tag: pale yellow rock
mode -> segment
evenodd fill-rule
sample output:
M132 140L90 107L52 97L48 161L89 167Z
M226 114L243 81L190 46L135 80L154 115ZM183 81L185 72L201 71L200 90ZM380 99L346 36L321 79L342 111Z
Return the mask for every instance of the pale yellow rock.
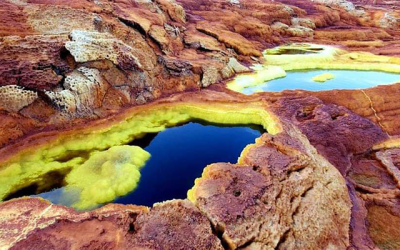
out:
M320 75L319 75L312 78L313 81L316 82L321 82L321 83L331 80L335 78L335 75L331 73L325 73Z
M90 14L84 11L71 8L66 6L58 5L29 5L28 7L24 8L24 12L26 12L28 16L28 21L32 28L36 31L45 34L65 34L69 33L73 30L79 30L94 31L95 29L94 21L95 17L95 14Z
M139 61L134 52L135 48L133 48L117 39L111 35L107 33L103 33L80 30L74 30L70 33L71 41L67 42L65 46L66 48L72 55L77 62L86 62L90 61L103 60L107 59L114 63L115 65L119 65L120 62L129 60L133 62L138 68L143 68Z
M350 52L332 46L303 43L299 43L268 49L263 52L264 60L264 64L256 64L251 67L255 72L249 74L239 75L232 81L227 84L228 88L234 91L241 92L246 88L259 85L274 79L286 76L286 72L304 70L348 70L371 71L378 71L392 73L400 73L400 59L396 57L383 56L365 52Z
M87 116L92 114L94 109L100 107L102 99L106 91L106 85L102 79L99 70L84 67L80 67L67 75L64 82L64 89L60 91L46 91L45 93L55 105L57 107L63 112L69 116L74 118L74 115L83 116Z
M253 73L240 75L227 84L228 88L234 91L240 92L245 88L259 85L264 83L275 79L284 77L286 76L286 72L281 67L275 66L267 66L263 67L253 67L254 71Z
M22 87L15 85L8 85L6 86L1 86L0 89L0 108L2 108L8 111L13 112L17 112L23 108L34 102L38 97L38 94L35 92L30 90L26 90Z

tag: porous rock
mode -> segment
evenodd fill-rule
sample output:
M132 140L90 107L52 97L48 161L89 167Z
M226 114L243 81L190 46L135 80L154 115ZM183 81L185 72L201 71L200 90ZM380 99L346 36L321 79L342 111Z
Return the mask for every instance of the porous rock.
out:
M93 211L78 213L71 209L55 205L38 198L23 198L10 202L0 204L0 213L2 217L0 221L1 229L0 244L7 249L25 249L29 248L42 249L86 249L104 248L112 249L223 249L219 240L212 232L210 224L204 215L200 213L192 203L186 200L178 200L155 205L152 209L131 205L127 206L113 204Z
M192 193L194 201L201 211L207 215L229 249L243 248L248 249L274 249L278 248L287 249L327 249L331 248L344 249L349 246L349 227L351 204L345 182L338 171L328 162L324 158L320 157L312 146L296 139L285 134L279 134L275 137L265 135L257 140L256 144L247 147L239 160L239 165L234 165L222 163L210 165L204 170L202 178L198 179Z

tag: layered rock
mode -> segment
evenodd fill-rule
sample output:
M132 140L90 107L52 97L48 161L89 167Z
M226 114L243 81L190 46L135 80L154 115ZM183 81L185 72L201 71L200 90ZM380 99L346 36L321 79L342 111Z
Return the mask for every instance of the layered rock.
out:
M29 198L18 199L0 204L0 213L4 214L1 228L8 228L12 225L24 225L29 217L41 222L44 216L52 215L50 221L46 219L43 223L32 225L32 230L14 229L12 235L5 234L0 239L9 248L23 248L31 243L38 247L52 247L56 249L71 246L82 248L83 241L76 235L72 241L70 232L79 231L82 236L87 228L98 227L85 238L87 247L94 247L100 244L119 249L143 248L150 249L175 249L181 247L185 249L222 249L222 245L231 249L239 247L252 248L282 248L295 249L299 247L344 249L351 244L349 229L351 205L345 181L334 167L318 153L299 130L283 120L286 132L281 132L274 136L266 134L257 140L256 144L248 146L243 152L237 165L223 163L211 165L206 168L201 179L197 180L194 188L189 193L189 197L194 203L187 201L173 201L155 205L149 211L143 207L123 206L116 207L119 213L111 215L112 205L91 212L79 213L73 211L60 214L65 208L47 203L39 199ZM192 100L197 96L200 100L217 100L222 101L230 95L204 91L203 95L182 95L176 98ZM29 214L20 218L10 219L8 213L14 213ZM210 221L216 235L221 235L220 240L211 232ZM238 97L230 96L232 103ZM40 229L34 230L35 225L39 225ZM57 241L63 244L55 245ZM93 240L87 239L93 236Z
M229 110L226 102L235 103L249 107L250 103L262 101L271 105L267 110L280 118L274 122L282 123L282 128L274 130L273 120L269 120L270 132L277 133L274 137L266 134L244 150L238 165L226 164L216 164L208 167L188 196L197 205L199 213L210 221L225 246L232 248L241 246L245 247L278 246L291 249L301 246L314 248L333 247L340 249L349 246L358 247L380 245L393 241L384 235L397 234L396 229L386 228L388 233L380 234L375 230L382 230L383 217L374 211L381 209L396 220L395 206L399 183L390 176L396 175L397 159L394 152L376 154L388 167L382 168L377 161L375 169L362 159L371 159L367 152L375 145L388 138L378 125L351 112L347 109L333 105L326 105L316 98L285 94L287 97L267 93L262 96L244 97L238 94L209 91L203 91L199 93L188 93L165 99L169 102L180 101L193 103L225 103L221 106ZM153 221L147 217L134 228L143 228L144 234L138 233L136 237L124 236L130 244L153 248L173 246L182 239L176 229L167 229L171 233L167 239L163 233L153 234L161 240L151 241L147 237L148 233L163 227L168 222L158 222L152 226L141 223ZM41 234L41 230L33 232L30 239L17 244L14 240L10 244L17 246L31 242ZM2 203L1 207L18 206L19 200ZM347 190L345 181L333 166L339 169L347 180ZM176 218L171 214L167 213L160 218ZM170 210L164 207L156 213L163 213ZM70 228L66 224L65 234L69 236ZM234 113L242 113L241 108L234 108ZM20 239L19 235L6 238ZM60 221L52 225L58 228ZM121 207L119 211L125 211L126 207ZM10 222L6 218L5 225ZM215 243L206 243L210 246Z
M115 113L128 106L139 105L172 93L209 86L246 69L239 65L236 70L228 63L237 58L238 63L260 61L261 51L265 48L289 41L311 41L343 45L355 51L360 48L378 53L395 54L398 46L396 39L399 35L396 31L397 10L385 10L391 4L384 1L375 4L353 1L308 1L302 0L290 1L284 0L272 2L268 1L197 1L182 0L178 1L118 1L114 2L102 1L89 2L69 1L32 1L28 3L23 1L6 1L2 10L1 41L0 86L11 85L19 86L39 97L33 102L21 100L24 105L12 108L12 112L31 120L37 130L47 125L58 126L71 126L82 119L93 119ZM76 75L81 67L100 72L96 91L88 90L84 101L77 97L64 85L64 80ZM360 16L358 4L365 4L364 14ZM88 103L89 107L74 107L73 103ZM16 121L15 115L8 115L11 120ZM25 129L20 129L19 134L23 135ZM41 115L39 109L47 110ZM383 8L387 15L377 8ZM65 107L59 104L65 100ZM9 106L6 102L0 106Z
M349 244L349 235L350 201L344 181L336 169L316 153L312 147L303 144L287 134L283 133L273 137L265 135L257 140L256 144L247 147L239 160L240 165L220 164L209 165L204 171L203 177L197 180L194 188L188 193L202 212L207 215L229 249L243 248L248 249L295 249L299 248L322 249L334 248L339 249L345 249ZM336 227L331 228L334 222Z
M49 162L68 167L63 160L73 158L76 152L105 149L114 143L124 143L141 135L143 129L154 131L196 118L206 118L214 122L252 122L264 124L272 135L264 135L253 145L245 149L238 164L217 163L209 166L195 186L190 197L192 201L180 200L157 204L153 208L113 205L82 213L38 199L24 198L0 203L0 247L18 249L30 248L41 249L99 248L116 249L167 249L278 248L287 249L312 248L398 249L399 193L399 145L396 140L383 144L378 144L399 132L397 96L399 85L383 86L366 90L316 92L294 91L279 93L266 93L248 97L230 92L218 83L239 73L249 71L249 64L263 61L261 50L283 43L301 41L338 45L351 50L363 50L378 54L399 55L399 4L395 1L377 0L327 1L289 0L269 1L229 0L83 1L45 0L23 1L2 1L0 14L0 129L1 175L3 186L14 183L11 189L2 194L3 199L13 189L23 188L30 181L44 181ZM98 131L106 131L113 124L126 134L120 137L115 133L105 139L94 140ZM22 172L36 171L39 175L19 180L12 179ZM345 54L345 62L350 64L357 60L358 54ZM4 161L13 157L19 158L11 168L4 167ZM152 114L151 110L176 103L175 107ZM146 125L139 129L129 122L140 118ZM76 138L87 143L63 145L65 141ZM369 63L383 63L369 54ZM44 145L49 145L41 154L34 153ZM214 90L197 91L207 86ZM125 113L132 120L122 119Z
M392 227L398 222L400 217L399 210L399 199L398 201L399 187L398 148L383 149L370 152L352 157L352 168L346 177L353 183L357 191L355 196L359 201L360 207L357 212L358 216L354 216L354 225L356 225L360 232L354 237L354 241L360 246L364 245L368 249L373 249L375 245L382 249L397 249L400 245L398 238L399 232L398 227ZM394 223L387 224L388 219Z
M69 249L73 248L80 249L88 248L127 249L175 249L179 248L188 249L223 249L217 237L213 235L209 222L189 201L174 201L156 205L151 209L137 206L109 205L91 212L78 213L60 206L53 205L41 199L35 198L24 198L11 202L3 203L0 210L1 214L8 217L0 221L2 235L1 239L2 247L9 249L43 248L52 249Z
M375 144L383 141L388 138L387 134L378 126L372 122L351 112L347 109L343 107L334 105L324 105L320 100L308 97L300 99L282 99L275 103L277 112L294 124L300 128L310 141L317 149L324 156L341 171L344 175L351 166L349 159L349 155L363 153L369 149Z
M399 84L395 84L391 85L381 86L363 90L344 90L336 91L338 90L315 92L317 93L310 93L327 103L331 103L347 107L356 113L364 117L366 117L377 124L386 132L391 135L398 135L400 131L399 125L397 121L398 117L397 110L399 105L396 98L398 92Z
M189 89L198 89L203 86L208 86L231 76L236 72L229 63L233 57L216 38L198 32L185 34L186 12L178 3L169 1L141 2L119 1L115 3L100 1L83 3L75 2L54 2L38 1L27 3L18 1L6 3L8 12L19 13L25 18L15 19L4 11L4 20L28 26L20 38L4 22L0 48L1 52L0 86L11 85L3 90L8 96L15 89L20 88L21 104L4 110L21 113L37 122L37 109L48 109L53 111L44 113L40 120L51 121L51 125L62 126L69 120L73 123L76 118L92 119L106 116L127 106L142 104L164 95ZM22 91L33 91L32 95L38 95L38 101L25 100ZM89 79L81 73L82 69L93 72L96 79ZM80 87L71 87L69 81L79 81ZM206 55L195 53L202 49L211 50ZM190 52L185 50L184 44L192 45ZM6 99L1 107L9 106ZM205 36L209 44L201 42ZM237 72L244 70L239 65ZM198 61L199 56L204 58Z
M400 218L397 210L399 187L398 148L399 144L393 142L388 150L381 142L389 138L378 125L356 115L343 108L331 105L321 106L313 101L307 100L315 104L307 104L295 112L296 108L284 115L296 121L292 122L298 126L322 155L338 168L346 179L353 205L352 209L351 234L352 246L358 249L374 249L375 245L383 249L397 249L399 242L392 237L398 234L398 230L389 226L384 226L385 216L392 218L395 222ZM295 106L294 102L282 102L282 107ZM303 102L296 99L297 104Z

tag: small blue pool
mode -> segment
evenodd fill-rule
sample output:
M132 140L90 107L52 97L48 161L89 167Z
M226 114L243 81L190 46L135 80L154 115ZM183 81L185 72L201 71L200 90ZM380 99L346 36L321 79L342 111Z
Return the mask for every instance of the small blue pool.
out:
M243 149L249 144L254 143L256 138L260 137L262 131L262 127L236 126L225 126L208 124L195 122L192 122L181 126L170 128L153 136L148 145L140 145L151 154L151 158L146 164L141 171L141 178L137 189L126 196L116 199L116 203L143 205L150 206L156 202L160 202L172 199L183 199L187 197L187 191L193 187L195 178L201 177L204 168L211 163L224 162L236 163Z
M141 170L141 177L137 188L128 195L115 199L115 203L142 205L152 206L154 203L174 199L183 199L187 197L187 191L193 187L195 178L201 177L204 168L211 163L224 162L236 163L243 149L249 144L254 143L256 138L260 137L264 131L261 126L252 126L248 125L238 126L228 126L212 124L208 124L200 121L195 121L180 126L169 128L157 134L148 134L143 138L132 142L131 145L136 145L142 147L151 154L151 158L147 162ZM66 196L63 192L63 188L59 188L45 193L35 195L49 200L56 204L71 206L79 196L71 194Z
M251 94L255 92L264 91L278 92L285 90L294 90L299 89L304 90L315 91L339 89L361 89L394 83L400 81L400 74L372 71L362 71L340 70L314 70L312 71L299 71L287 72L287 76L284 78L276 79L254 87L245 88L243 91L244 94ZM312 78L319 75L324 74L325 73L331 73L335 75L335 78L322 83L313 81Z

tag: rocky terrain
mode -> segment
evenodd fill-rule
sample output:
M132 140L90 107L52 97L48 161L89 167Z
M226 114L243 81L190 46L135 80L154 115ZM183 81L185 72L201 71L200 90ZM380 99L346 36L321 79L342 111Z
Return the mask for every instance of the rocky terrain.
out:
M307 42L337 46L347 51L359 51L394 57L391 62L400 64L396 56L400 56L400 2L386 0L117 0L113 1L99 0L0 0L0 183L0 196L3 201L0 205L0 249L400 249L400 138L399 105L400 83L363 90L337 90L316 92L298 91L268 92L247 96L227 90L225 83L237 74L252 71L250 66L255 63L264 63L263 50L291 42ZM126 143L151 129L160 130L194 118L223 123L253 123L264 125L268 132L244 149L236 164L216 163L206 167L201 178L197 179L186 200L174 200L156 204L151 208L132 205L110 204L92 211L80 212L36 198L9 199L17 196L18 192L33 185L38 190L47 188L51 173L62 173L86 160L76 156L104 150ZM151 124L137 125L135 121L148 122L145 117L151 113ZM349 56L347 63L359 60Z

